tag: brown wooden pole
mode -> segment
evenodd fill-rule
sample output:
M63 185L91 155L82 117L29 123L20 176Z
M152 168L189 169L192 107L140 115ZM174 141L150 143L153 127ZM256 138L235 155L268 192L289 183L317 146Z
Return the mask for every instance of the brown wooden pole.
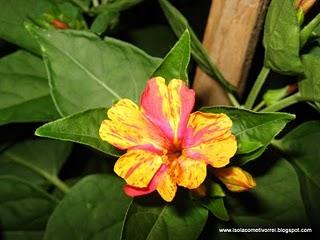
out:
M207 50L213 61L218 67L227 80L235 86L236 86L240 95L242 94L257 42L269 0L213 0L211 6L203 41L203 45ZM222 87L215 81L198 68L196 74L193 86L199 99L203 105L229 105L230 103L226 94Z

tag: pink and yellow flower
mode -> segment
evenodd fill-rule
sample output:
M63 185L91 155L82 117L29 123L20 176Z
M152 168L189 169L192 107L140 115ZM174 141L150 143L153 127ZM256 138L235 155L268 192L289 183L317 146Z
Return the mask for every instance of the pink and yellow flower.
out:
M191 113L195 100L195 94L193 90L188 88L183 81L176 79L171 80L167 87L164 78L158 77L148 81L147 86L141 97L140 107L129 99L122 99L109 109L107 113L109 119L104 120L101 125L99 133L101 138L114 146L127 152L118 159L113 170L127 182L124 191L130 196L138 196L147 194L156 190L165 201L172 201L177 190L177 185L191 189L198 188L203 182L206 177L208 164L215 168L214 172L221 181L228 180L227 187L232 186L229 190L244 190L255 186L254 180L247 182L249 174L238 168L236 174L232 175L234 181L230 184L230 176L224 172L224 177L220 177L219 169L229 169L224 167L229 163L231 157L236 153L237 145L235 136L231 133L232 121L227 115L198 112ZM237 182L242 186L236 189Z

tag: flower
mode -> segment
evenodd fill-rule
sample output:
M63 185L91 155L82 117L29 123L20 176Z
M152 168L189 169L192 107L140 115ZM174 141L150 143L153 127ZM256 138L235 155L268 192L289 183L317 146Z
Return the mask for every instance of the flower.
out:
M192 189L198 188L206 177L208 164L217 169L226 166L229 162L231 157L236 153L237 145L235 136L231 133L232 121L226 114L217 114L198 112L191 113L195 100L195 94L193 90L188 88L182 80L174 79L167 86L164 79L159 76L148 81L146 88L141 96L140 107L129 99L121 99L107 111L108 118L102 122L99 132L101 138L114 146L127 152L118 159L113 170L128 183L124 188L125 193L130 196L138 196L147 194L156 190L165 201L172 201L177 190L177 185ZM243 178L243 175L237 173L236 177ZM247 184L247 188L253 185ZM224 181L224 177L219 179Z

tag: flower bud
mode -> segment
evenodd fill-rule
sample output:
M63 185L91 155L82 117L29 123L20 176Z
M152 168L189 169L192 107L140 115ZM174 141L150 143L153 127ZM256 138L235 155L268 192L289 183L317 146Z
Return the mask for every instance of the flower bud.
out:
M282 88L276 89L272 89L267 91L263 96L263 100L267 106L270 106L276 103L276 102L289 95L296 92L298 90L298 86L297 83L292 83L294 84L290 84Z
M238 167L227 167L225 168L218 168L214 170L214 172L215 176L219 178L226 186L230 191L239 192L248 190L255 187L256 183L252 176L247 172Z
M299 25L301 25L303 23L304 19L304 17L307 13L312 7L316 2L316 0L295 0L294 5L294 6L297 10L297 17Z
M52 25L57 29L67 29L69 28L68 24L61 21L57 19L53 19L51 22Z
M305 15L308 11L309 11L316 2L316 0L295 0L294 5L296 9L301 9Z

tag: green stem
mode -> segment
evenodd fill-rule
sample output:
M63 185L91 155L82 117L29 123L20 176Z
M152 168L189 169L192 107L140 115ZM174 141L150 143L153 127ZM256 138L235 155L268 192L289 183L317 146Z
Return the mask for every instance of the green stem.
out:
M270 71L270 69L264 66L263 66L252 88L249 94L244 106L248 109L252 109L253 106L260 91Z
M240 104L232 93L228 92L227 91L227 95L232 105L236 107L240 107Z
M261 110L261 112L275 112L287 107L296 103L300 101L300 93L298 92L288 97L283 99L276 103Z
M26 167L35 172L47 180L59 189L61 192L66 193L69 191L69 187L55 175L52 175L42 169L27 162L19 159L18 157L11 154L10 153L10 158L15 162Z
M320 13L315 17L301 30L300 37L300 42L301 48L303 47L312 34L312 33L316 27L320 24Z
M98 0L92 0L92 3L94 7L100 6L99 5L99 4Z
M265 102L263 100L253 108L253 111L258 111L264 107L265 106Z
M80 8L85 12L88 12L89 11L88 7L84 4L85 3L79 0L70 0L72 3L76 5Z

